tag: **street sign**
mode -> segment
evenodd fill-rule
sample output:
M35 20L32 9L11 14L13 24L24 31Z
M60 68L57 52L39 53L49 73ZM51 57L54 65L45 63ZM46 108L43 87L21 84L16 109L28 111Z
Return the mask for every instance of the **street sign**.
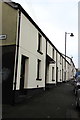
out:
M0 35L0 40L5 40L7 37L7 35Z

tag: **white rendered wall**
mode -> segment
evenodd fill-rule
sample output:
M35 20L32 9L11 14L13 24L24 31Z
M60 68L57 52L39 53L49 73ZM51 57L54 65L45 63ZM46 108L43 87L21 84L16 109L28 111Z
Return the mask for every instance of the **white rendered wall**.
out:
M65 59L63 57L63 81L65 81Z
M60 70L61 72L60 75L61 73L60 78L60 82L62 82L62 57L61 55L60 66Z
M53 48L51 44L47 41L47 55L51 57L52 58L53 57L52 52L53 54Z
M49 75L47 81L48 84L56 84L56 62L54 63L55 64L49 64ZM52 81L52 69L54 66L54 79L53 77L54 81ZM54 48L54 60L56 61L56 54L56 50Z
M18 63L18 68L17 72L18 70L17 79L17 86L16 86L18 90L20 87L20 79L21 63L21 56L23 55L29 58L28 61L28 72L27 76L28 74L27 79L25 76L25 84L27 84L23 87L28 88L37 88L37 84L39 88L41 87L45 87L45 63L46 47L46 41L44 37L42 37L42 49L43 55L41 55L41 54L37 52L38 46L38 30L33 26L35 25L32 25L28 19L21 13L21 22L20 26L21 24L20 31L20 37L19 50L19 54L18 58L19 56ZM36 80L37 76L37 60L40 59L41 61L41 76L42 80L40 81ZM25 73L26 75L26 70Z
M66 80L69 80L69 72L68 63L66 61Z
M57 61L58 73L58 82L60 82L60 55L57 51Z

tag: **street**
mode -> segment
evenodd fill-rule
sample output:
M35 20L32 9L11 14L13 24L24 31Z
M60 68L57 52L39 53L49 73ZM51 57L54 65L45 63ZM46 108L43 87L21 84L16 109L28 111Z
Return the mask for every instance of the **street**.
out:
M25 99L24 102L14 105L16 106L7 105L3 105L3 118L71 118L69 119L78 118L79 120L80 116L80 110L78 110L76 109L75 100L75 96L73 91L73 87L70 82L66 82L68 83L62 83L53 87L54 88L45 89L47 90L34 97L29 99L30 100Z

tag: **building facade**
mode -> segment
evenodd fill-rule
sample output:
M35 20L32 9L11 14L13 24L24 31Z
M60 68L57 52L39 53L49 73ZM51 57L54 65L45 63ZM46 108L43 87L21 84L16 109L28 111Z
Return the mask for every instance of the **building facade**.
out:
M42 31L38 26L27 13L19 4L12 2L8 3L4 2L0 2L0 7L2 7L2 22L0 18L0 26L2 23L2 31L0 31L0 34L6 36L5 39L0 40L0 46L2 49L2 68L0 68L2 72L2 80L3 86L2 91L3 103L8 102L12 102L15 100L16 96L23 95L23 94L28 95L35 94L36 91L41 90L45 90L46 88L46 86L50 86L54 85L58 83L62 83L64 81L69 80L71 75L73 76L75 67L72 61L68 62L65 58L52 43L48 38ZM65 61L66 63L66 71L65 68ZM65 76L65 70L66 72L66 79Z

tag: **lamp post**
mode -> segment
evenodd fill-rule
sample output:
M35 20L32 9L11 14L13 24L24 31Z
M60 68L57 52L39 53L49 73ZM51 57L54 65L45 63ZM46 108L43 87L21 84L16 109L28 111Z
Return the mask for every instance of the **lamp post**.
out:
M66 57L66 44L67 34L70 34L70 37L73 37L75 35L73 33L69 33L65 32L65 59Z
M66 46L67 34L70 34L70 37L73 37L75 35L73 33L69 33L65 32L65 81L66 79Z

